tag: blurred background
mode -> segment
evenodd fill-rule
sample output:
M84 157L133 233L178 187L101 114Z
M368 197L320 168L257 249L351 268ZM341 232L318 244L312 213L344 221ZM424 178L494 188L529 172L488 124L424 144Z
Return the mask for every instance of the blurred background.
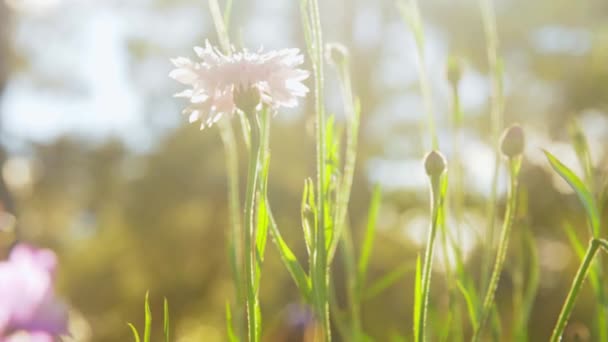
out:
M142 326L144 293L149 289L159 331L163 295L169 299L175 341L224 341L224 306L233 293L225 243L228 230L227 186L223 149L217 128L201 131L179 114L184 104L171 96L181 87L168 78L171 56L195 57L191 46L217 41L205 0L0 0L0 197L3 209L17 216L19 238L54 249L60 257L59 291L72 307L77 341L131 341L128 320ZM525 253L518 254L518 228L532 231L539 254L540 284L531 319L531 340L547 339L579 262L562 228L566 220L576 227L583 242L588 238L582 209L569 188L550 171L540 149L545 148L582 175L568 133L568 123L575 117L587 136L597 172L608 172L608 3L604 0L573 1L561 0L499 0L496 5L501 54L505 61L506 122L522 122L528 138L522 176L527 195L527 215L519 220L497 301L508 326L513 277L508 267L529 262ZM399 267L412 267L426 240L428 208L427 183L420 160L430 145L419 91L414 37L397 12L394 0L322 0L321 9L325 40L343 43L351 50L354 88L362 103L360 150L349 217L356 241L363 234L372 186L380 183L384 194L369 275L371 280ZM471 273L479 269L494 162L489 119L490 88L484 35L478 1L420 0L426 36L426 52L442 149L449 159L454 155L450 91L445 75L447 57L454 53L465 62L460 88L465 128L458 133L464 178L465 213L462 246ZM315 172L311 97L305 105L274 117L271 141L270 199L281 230L303 261L306 255L299 222L299 209L303 180ZM250 48L303 47L298 1L234 0L230 34L237 43ZM272 245L267 252L261 295L267 341L298 341L289 333L298 320L298 294ZM364 330L381 342L394 333L411 334L413 271L363 305ZM586 287L571 321L579 336L587 337L596 299ZM344 117L335 71L327 69L327 108L341 121ZM334 273L339 301L344 287L341 258L336 259ZM498 217L503 215L505 174L501 173ZM432 299L441 303L445 285L435 281ZM245 150L240 137L241 175L245 173ZM438 257L438 272L446 268Z

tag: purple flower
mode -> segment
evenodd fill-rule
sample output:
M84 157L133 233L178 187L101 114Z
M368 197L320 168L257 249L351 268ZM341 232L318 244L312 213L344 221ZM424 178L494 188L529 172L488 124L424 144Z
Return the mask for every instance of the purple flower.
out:
M0 262L0 342L25 341L39 342L52 341L53 337L67 332L67 308L55 296L53 283L55 270L57 265L57 258L52 251L45 249L39 249L23 244L19 244L13 248L7 261ZM27 339L21 337L27 333Z

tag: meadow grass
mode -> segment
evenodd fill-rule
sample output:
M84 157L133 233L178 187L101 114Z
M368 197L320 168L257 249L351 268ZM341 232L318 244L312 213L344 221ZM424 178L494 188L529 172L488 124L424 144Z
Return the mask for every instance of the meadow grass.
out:
M308 259L306 263L301 262L284 239L274 218L267 194L271 147L269 143L271 114L269 108L253 109L240 116L243 139L249 156L245 198L242 204L239 194L237 135L231 121L223 119L219 125L220 135L225 149L231 229L227 239L235 295L226 305L227 337L229 341L261 341L263 332L259 293L268 234L300 293L300 300L310 307L315 317L314 340L330 342L335 335L346 341L373 341L365 331L362 304L391 287L406 274L414 273L413 324L403 322L403 329L393 335L395 341L457 341L500 340L506 335L518 341L528 341L529 322L539 282L538 254L533 235L518 218L526 213L525 189L518 182L524 147L523 129L516 125L509 127L500 138L504 125L503 63L500 56L496 18L491 0L479 0L481 17L487 45L487 60L492 87L490 106L490 128L495 157L487 214L486 239L479 278L467 268L460 245L460 230L464 220L464 184L459 136L463 123L459 89L461 69L457 56L450 59L446 69L451 92L451 126L456 150L448 164L442 155L437 132L432 93L426 64L424 27L417 1L399 0L396 5L416 42L420 92L427 118L427 129L430 145L424 163L429 181L429 228L426 246L414 263L406 263L372 282L367 281L368 268L374 247L376 223L382 199L380 187L374 188L368 214L368 220L360 246L356 244L348 217L348 212L357 154L361 109L350 80L351 68L348 49L340 45L325 45L318 0L300 0L302 30L312 74L315 119L316 175L304 180L300 218ZM599 181L595 178L588 145L580 127L572 124L573 145L584 171L584 181L549 152L545 152L549 164L574 190L586 213L590 235L589 247L585 249L570 226L566 232L581 262L554 328L551 342L560 340L587 275L600 304L596 306L594 335L600 340L608 339L606 319L607 303L600 259L596 258L600 249L608 250L608 242L602 238L600 195L592 193ZM505 333L495 299L511 243L519 244L532 262L527 265L521 259L511 271L513 286L513 330ZM346 119L343 128L326 112L324 95L326 54L337 71ZM446 312L438 313L432 298L433 261L437 242L443 250L448 299ZM232 2L228 1L223 12L216 0L208 1L222 51L228 55L233 50L229 32ZM337 252L342 254L347 285L347 308L340 308L334 291L331 268ZM504 160L508 171L509 183L503 222L497 242L495 232L498 209L498 182L500 167ZM146 294L144 342L149 342L152 317ZM164 316L165 341L169 340L168 306L165 299ZM521 230L514 242L510 238L514 228ZM130 324L136 341L140 341L139 332ZM447 217L455 217L455 223L449 223Z

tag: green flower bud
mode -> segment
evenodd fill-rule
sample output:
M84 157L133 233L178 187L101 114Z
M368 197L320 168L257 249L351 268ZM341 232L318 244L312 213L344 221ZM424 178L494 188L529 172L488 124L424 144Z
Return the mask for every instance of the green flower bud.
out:
M508 157L512 158L522 154L524 150L525 144L525 140L523 128L518 124L514 124L505 130L502 136L501 141L500 147L503 154Z
M349 56L349 52L346 46L339 43L328 43L325 50L327 62L336 65L341 65L348 60Z
M439 176L445 171L447 167L447 163L443 155L439 151L433 150L426 155L424 159L424 164L427 175L432 176Z

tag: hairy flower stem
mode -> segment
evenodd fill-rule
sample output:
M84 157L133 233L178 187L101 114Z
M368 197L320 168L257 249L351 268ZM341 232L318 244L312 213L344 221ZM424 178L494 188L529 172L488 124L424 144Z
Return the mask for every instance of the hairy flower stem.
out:
M431 228L428 235L427 246L425 253L422 277L422 304L420 307L420 319L418 322L418 330L419 332L417 342L421 342L425 340L425 330L431 279L432 271L432 266L436 233L437 233L439 213L441 199L440 191L441 175L431 175L431 207L432 217Z
M560 341L567 322L572 311L576 300L587 274L594 258L600 246L606 248L606 242L595 238L590 241L589 246L581 264L576 274L571 287L561 311L557 322L550 340L552 342L556 342Z
M260 167L258 164L261 152L260 135L259 128L254 117L255 113L249 116L251 121L251 147L249 155L249 161L244 220L245 224L244 239L244 269L246 284L246 301L247 309L248 341L255 342L259 341L259 334L260 330L257 312L258 304L258 300L255 285L255 264L256 258L254 213L255 202L256 184L258 180L258 174Z
M226 168L228 172L228 188L230 219L231 231L228 240L228 246L235 292L236 302L236 312L242 312L245 300L242 285L242 271L243 249L241 237L242 233L239 192L238 155L233 128L229 120L221 120L219 123L221 137L225 152ZM241 336L240 332L242 329L242 316L237 314L235 318L237 329L239 332L238 336Z
M521 156L516 156L508 159L510 178L510 182L507 205L504 222L493 269L489 285L484 300L481 314L477 328L474 333L472 341L477 341L480 339L484 326L488 319L492 311L496 291L500 278L506 257L511 229L514 221L517 209L518 187L518 176L521 163Z
M325 342L331 342L331 336L328 289L329 285L328 244L326 240L326 228L330 225L326 222L328 210L325 187L326 181L326 118L324 106L323 86L324 82L323 61L323 43L318 0L311 0L307 2L311 39L309 48L313 68L316 117L317 163L317 200L320 212L318 216L318 229L315 235L315 248L313 257L312 274L313 297L316 314L322 329L322 335Z

